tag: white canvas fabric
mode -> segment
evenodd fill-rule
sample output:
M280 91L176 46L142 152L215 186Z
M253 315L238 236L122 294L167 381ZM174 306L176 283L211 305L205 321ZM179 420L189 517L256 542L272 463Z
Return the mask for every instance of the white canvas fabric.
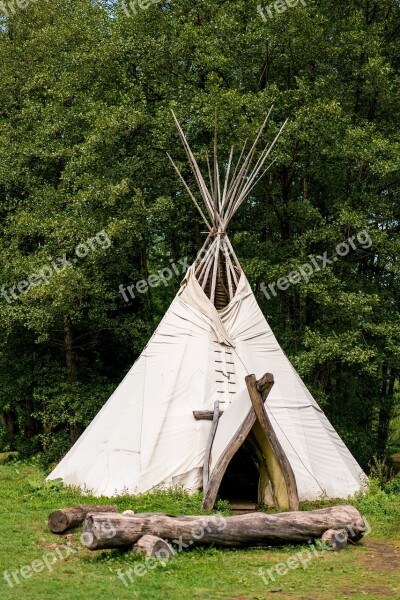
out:
M211 410L217 398L224 413L218 428L213 463L218 449L228 442L218 432L228 431L227 438L239 428L241 418L250 404L244 381L246 374L253 373L259 378L266 372L274 373L275 383L267 401L267 408L275 430L295 473L300 500L311 500L319 497L344 498L362 488L365 475L320 409L280 347L257 303L247 279L242 273L235 296L224 310L217 311L200 286L191 267L187 273L180 290L148 344L120 385L80 438L47 479L62 478L63 482L89 490L96 495L112 496L126 492L131 494L144 493L157 487L181 484L188 490L201 488L204 457L211 421L195 421L192 410Z

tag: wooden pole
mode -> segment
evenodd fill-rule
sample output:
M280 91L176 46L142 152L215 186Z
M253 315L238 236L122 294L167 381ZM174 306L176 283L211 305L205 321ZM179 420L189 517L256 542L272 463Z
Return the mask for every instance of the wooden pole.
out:
M237 287L239 280L238 278L231 259L230 256L229 252L229 248L226 240L224 238L224 250L226 258L227 263L229 268L227 269L233 277L233 281L235 282L235 286Z
M225 204L225 200L228 187L230 171L231 169L233 154L234 150L234 146L231 146L230 155L229 157L227 169L225 174L225 178L223 191L221 203L221 215Z
M228 236L226 234L225 239L230 251L234 258L237 266L240 270L241 272L241 269L239 261L235 253L231 243Z
M209 248L207 250L201 260L201 262L197 268L195 273L200 283L203 274L210 259L213 255L213 248L216 243L216 242L215 238L210 244Z
M196 262L197 262L199 255L201 258L199 263L196 267L196 274L200 267L207 253L203 254L207 246L210 242L212 234L212 230L210 230L207 235L207 237L198 253L197 252Z
M267 373L257 382L255 375L248 375L245 379L250 398L258 421L262 428L266 436L279 465L285 481L289 505L289 510L296 511L299 507L299 500L296 481L293 470L287 457L279 441L266 411L264 404L266 397L274 383L274 379L272 374Z
M229 297L230 302L233 298L234 294L233 290L232 277L230 259L229 254L226 245L225 240L222 240L222 245L223 251L225 255L225 260L227 279L228 283Z
M205 456L203 470L203 489L206 489L209 477L209 465L212 445L218 425L218 421L220 417L219 405L219 401L214 402L214 411L213 415L212 424L209 435L205 452Z
M223 205L224 216L227 212L225 209L226 207L229 203L231 196L231 190L236 178L237 171L240 165L242 158L244 152L248 141L248 139L246 139L238 159L235 166L234 171L225 196L225 201ZM224 218L224 223L225 221L225 216Z
M203 290L205 289L212 264L213 264L214 256L210 246L210 252L201 275L199 278L199 282L202 286ZM212 246L216 245L217 241L215 239L212 245ZM201 279L203 279L202 283Z
M184 178L179 170L171 156L167 153L169 159L182 182L188 194L197 208L205 223L209 230L211 230L211 226L204 214L197 201L190 189Z
M215 294L216 281L218 268L219 253L220 247L220 236L218 235L217 239L217 243L214 260L213 267L212 281L210 297L211 302L214 304Z
M230 211L230 213L227 217L227 225L244 200L248 195L250 190L253 186L253 183L275 145L288 121L288 119L286 119L272 143L265 148L260 157L255 167L249 177L247 182L245 186L237 190L235 201Z
M184 146L185 151L189 160L191 167L200 191L202 195L204 201L208 209L211 218L213 218L213 201L202 176L201 172L199 168L196 160L190 148L189 144L183 131L176 117L175 113L171 111L173 115L174 120Z
M231 187L228 193L230 199L227 211L225 212L227 219L227 223L230 219L229 213L233 213L232 207L234 200L235 202L244 184L244 179L247 174L254 156L259 139L264 129L272 111L274 105L272 105L263 123L260 128L256 137L252 145L239 170L239 172L236 178L233 182Z

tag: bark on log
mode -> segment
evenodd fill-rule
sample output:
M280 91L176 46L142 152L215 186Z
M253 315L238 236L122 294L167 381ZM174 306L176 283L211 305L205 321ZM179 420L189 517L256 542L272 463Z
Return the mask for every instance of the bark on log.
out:
M356 507L344 505L306 512L289 512L269 515L264 513L255 513L230 517L212 516L183 516L175 517L154 514L149 516L112 514L92 514L87 516L84 523L85 545L91 550L133 546L143 536L148 534L155 535L168 541L188 546L215 544L221 546L234 547L262 546L290 542L302 542L321 537L323 533L329 529L346 529L351 540L358 541L366 530L364 522Z
M109 513L116 513L118 510L117 506L113 505L105 505L101 506L91 505L79 505L77 506L64 508L52 512L48 518L48 528L54 533L62 533L69 529L76 527L82 523L87 515L87 514L96 512Z
M175 555L173 548L164 540L159 537L153 535L147 534L140 538L133 546L132 551L136 553L144 553L148 557L153 556L159 560L164 560L164 559Z

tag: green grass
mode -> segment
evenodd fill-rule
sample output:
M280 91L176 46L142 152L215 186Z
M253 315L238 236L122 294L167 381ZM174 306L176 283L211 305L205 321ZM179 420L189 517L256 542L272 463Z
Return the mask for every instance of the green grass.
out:
M57 483L43 484L44 475L37 463L16 461L0 464L0 566L0 598L18 599L127 600L138 598L146 600L247 599L263 599L271 597L300 599L377 598L384 596L400 599L400 495L383 493L375 482L368 496L353 499L363 516L367 518L372 528L371 534L362 542L341 553L327 552L313 557L307 564L278 577L274 571L275 580L266 585L258 573L259 568L266 570L307 549L300 546L241 550L226 550L214 548L200 548L179 553L164 566L148 569L141 578L132 574L135 580L126 587L116 575L144 562L141 557L117 551L92 552L81 548L80 530L61 536L52 535L47 528L47 516L54 509L78 503L110 503L111 499L86 497L76 490L63 487ZM126 496L111 500L122 510L129 508L139 511L160 511L172 514L191 514L200 512L201 495L188 496L179 489L168 492L132 497ZM52 571L31 572L30 578L25 579L18 573L19 583L10 588L3 577L4 569L11 573L59 548L63 557L66 553L61 547L69 543L75 552L51 565ZM315 508L328 503L304 505L303 509Z

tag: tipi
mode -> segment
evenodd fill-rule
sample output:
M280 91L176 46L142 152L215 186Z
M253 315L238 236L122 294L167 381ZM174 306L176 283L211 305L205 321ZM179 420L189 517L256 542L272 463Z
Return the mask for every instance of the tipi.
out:
M365 486L365 475L308 390L281 348L259 307L226 233L230 220L261 177L266 162L285 124L273 141L256 156L257 147L271 110L248 152L245 145L234 167L232 147L223 178L218 165L216 139L214 146L214 165L208 164L207 185L178 120L174 117L203 202L199 202L171 158L173 164L185 188L198 209L207 228L208 236L196 260L187 273L175 298L143 352L119 386L79 439L48 477L89 490L96 495L139 494L164 486L182 485L190 491L204 487L206 508L212 507L218 493L229 500L240 499L290 508L285 479L260 419L256 418L245 382L246 375L254 372L259 378L267 371L274 375L274 384L262 409L272 425L278 443L290 466L300 500L312 500L320 497L345 498Z

